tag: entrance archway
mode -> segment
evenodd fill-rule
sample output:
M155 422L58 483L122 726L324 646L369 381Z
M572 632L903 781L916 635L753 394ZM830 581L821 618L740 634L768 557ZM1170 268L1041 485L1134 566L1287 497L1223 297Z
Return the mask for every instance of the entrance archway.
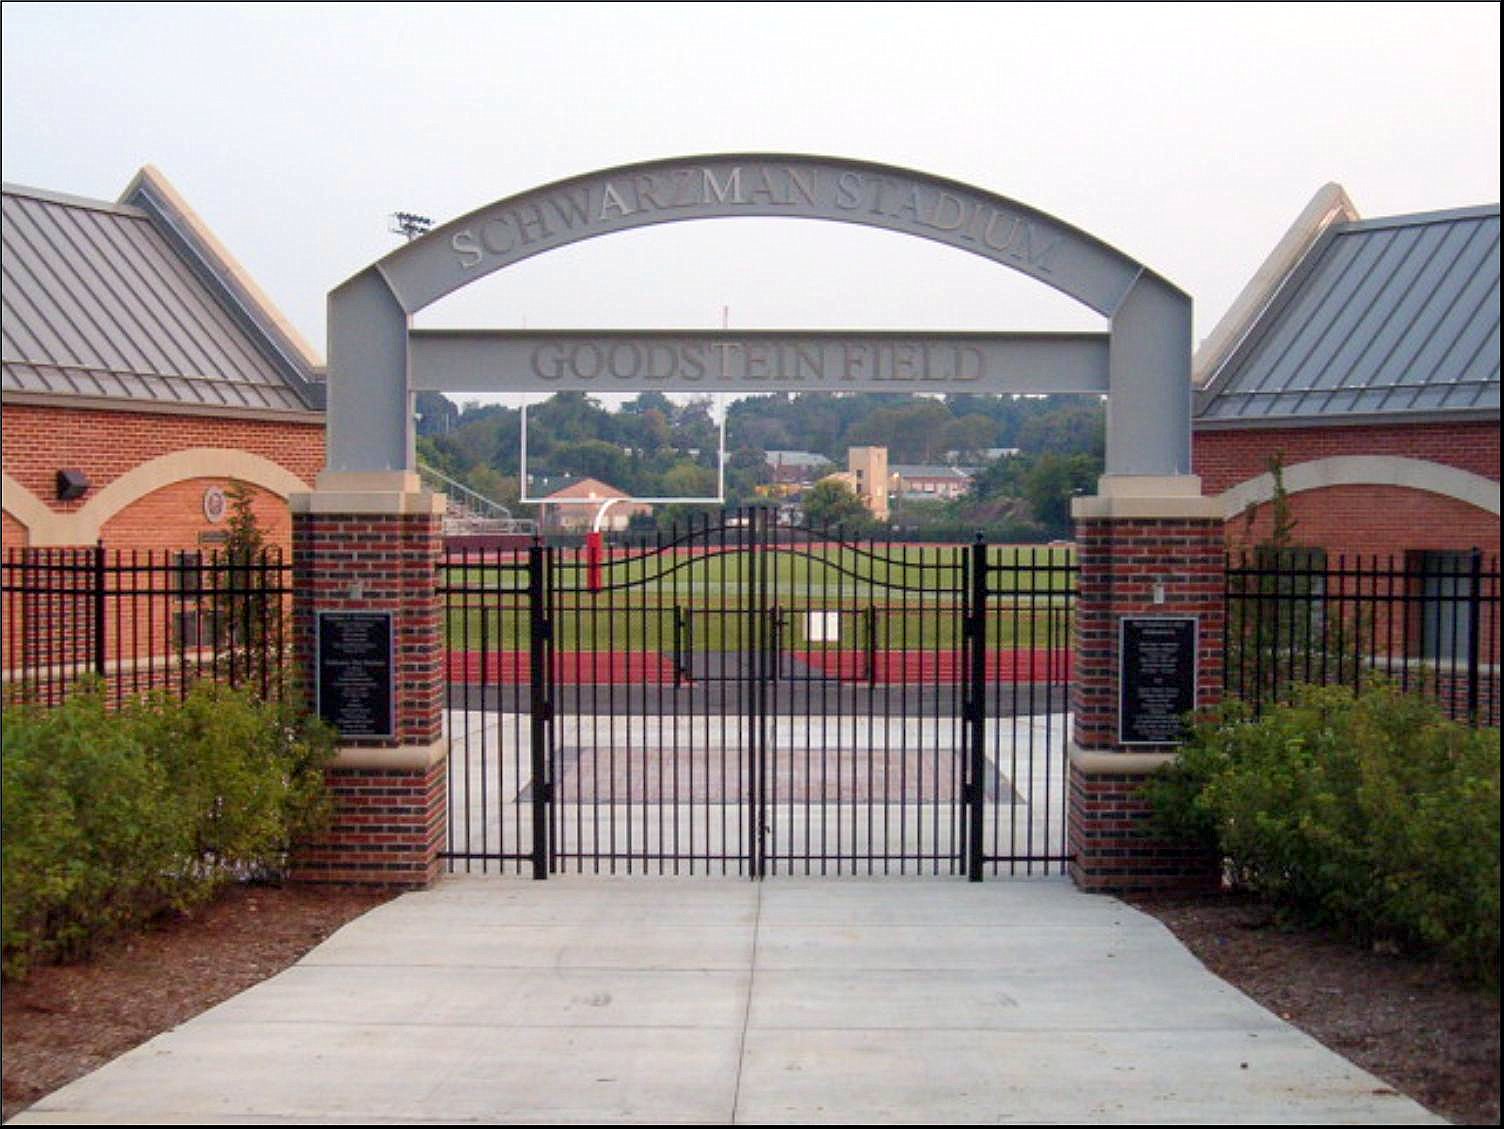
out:
M334 473L403 472L415 468L412 397L417 390L508 392L657 388L664 391L754 391L1105 392L1108 396L1107 475L1175 477L1190 473L1191 301L1181 290L1099 239L1026 204L960 183L885 165L821 157L749 154L669 159L590 173L499 200L443 225L361 271L329 295L328 470ZM907 234L979 255L1063 292L1109 320L1106 334L824 334L549 333L414 330L411 316L459 288L524 259L583 240L662 223L749 216L782 217L858 224Z
M1135 824L1148 810L1123 784L1172 757L1184 700L1206 706L1220 693L1221 521L1190 472L1191 302L1183 292L1108 244L1037 209L980 189L904 169L821 157L747 154L669 159L591 173L497 201L440 227L359 272L329 295L327 467L315 491L295 502L295 554L301 550L299 640L319 693L327 678L345 746L336 765L336 839L317 860L320 876L411 883L432 880L444 855L456 860L452 771L468 771L468 752L455 761L446 724L445 614L436 586L455 597L453 572L440 567L442 499L420 491L415 471L412 399L418 390L507 393L552 391L1098 393L1108 398L1106 471L1096 497L1077 500L1079 597L1063 638L1071 638L1069 757L1055 760L1053 801L1087 813L1055 829L1066 840L1054 854L1082 885L1103 889L1166 881L1181 863ZM1107 319L1106 333L529 332L414 329L415 313L488 273L574 242L654 224L752 215L853 223L906 234L973 253L1061 291ZM778 791L778 691L768 692L786 666L819 691L856 671L871 689L885 679L870 615L842 651L840 611L779 602L776 531L755 517L699 531L705 583L726 582L722 544L751 538L758 597L718 628L721 657L738 630L752 642L756 670L732 679L754 737L739 762L750 775L748 874L813 860L809 848L770 836L765 824L779 798L804 804L833 777L824 766ZM983 865L1041 858L1030 844L1013 856L999 839L989 853L979 814L987 803L1029 806L1032 795L987 788L985 730L996 640L985 619L990 598L1017 591L979 543L962 562L826 557L815 563L844 575L835 584L885 590L895 606L908 600L907 576L927 566L952 569L951 599L918 634L932 659L897 663L953 677L958 691L925 716L932 732L962 732L952 775L924 801L953 803L955 832L900 848L980 880ZM546 878L561 834L554 806L561 762L551 740L558 676L557 560L540 544L504 568L481 568L474 582L492 587L510 573L510 647L511 680L513 741L510 803L532 808L510 854L483 846L478 858L509 858ZM672 624L678 657L656 684L711 683L727 660L704 658L697 608L661 607L664 584L673 596L679 562L664 557L659 572L622 581L644 593L640 611ZM868 731L862 752L881 746L901 776L910 762ZM913 763L933 781L936 742L928 741ZM1131 680L1119 667L1130 635L1139 668ZM598 804L594 761L591 790L577 787L576 803ZM575 596L595 602L611 586L588 583ZM852 864L888 864L873 845ZM709 806L744 794L725 790L699 798ZM363 828L380 824L381 847L368 847ZM786 646L791 623L805 631L799 647ZM607 635L621 610L606 598ZM1037 669L1055 671L1051 643ZM627 797L642 791L636 778L621 783Z

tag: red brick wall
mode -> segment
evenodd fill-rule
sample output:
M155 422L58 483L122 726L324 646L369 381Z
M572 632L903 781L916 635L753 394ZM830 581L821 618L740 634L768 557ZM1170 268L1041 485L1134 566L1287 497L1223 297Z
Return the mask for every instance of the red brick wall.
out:
M312 671L315 648L315 612L322 610L387 611L394 612L397 737L347 739L344 744L386 747L429 745L441 737L444 694L443 649L436 572L442 546L441 519L431 515L299 514L294 521L294 639L302 669ZM351 585L359 585L360 595L350 596Z
M1463 423L1196 431L1192 458L1206 494L1215 495L1266 472L1271 457L1280 454L1285 467L1334 456L1381 455L1423 459L1500 480L1500 444L1498 424L1484 421ZM1480 549L1497 554L1500 546L1498 518L1484 510L1440 495L1397 487L1339 486L1289 494L1297 543L1325 547L1330 553L1400 555L1410 549ZM1252 544L1269 534L1271 507L1265 504L1255 508L1253 529L1249 531L1244 513L1229 523L1228 538L1231 548Z
M211 486L228 487L231 480L224 478L186 479L162 488L135 501L106 522L101 532L105 545L148 550L165 550L198 547L200 534L227 532L230 517L213 524L205 518L202 505L205 491ZM269 546L279 547L286 555L291 546L291 521L286 501L277 495L256 487L251 487L254 514ZM212 542L201 545L207 553L216 547Z
M1109 749L1117 744L1118 622L1123 615L1195 615L1199 617L1197 699L1202 707L1220 701L1225 598L1223 524L1215 520L1117 519L1076 522L1079 587L1074 630L1075 664L1072 694L1075 742L1086 749ZM1153 603L1155 581L1164 582L1165 603Z
M212 524L203 516L203 494L210 485L228 486L230 479L187 479L159 489L130 504L105 523L100 536L110 550L108 564L129 567L139 564L143 570L170 562L174 550L197 549L211 557L218 547L213 541L200 542L200 534L227 534L228 518ZM165 573L144 571L128 576L110 576L105 629L105 660L165 663L175 652L174 614L192 606L169 596L173 578ZM29 607L15 597L5 599L0 625L8 641L0 663L7 670L69 662L92 654L92 602L54 597L44 617L37 597L29 597ZM252 486L253 508L269 549L287 561L291 550L291 520L285 499ZM27 546L26 528L7 514L4 546L11 576L20 576L11 552ZM209 621L214 602L212 596L197 602L206 626ZM140 690L155 680L144 675L127 680ZM114 594L128 587L140 593L129 598ZM69 556L69 549L49 550L58 560ZM90 559L91 548L84 548L80 560ZM21 628L25 622L33 628L29 635ZM85 585L88 577L81 573L79 583Z
M1500 480L1500 443L1498 422L1483 421L1461 423L1292 428L1255 428L1231 430L1196 430L1193 437L1193 471L1202 478L1203 492L1212 496L1267 471L1269 457L1281 452L1285 465L1344 455L1390 455L1432 461Z
M208 416L45 407L6 404L0 416L4 431L4 470L59 513L82 508L95 491L144 462L164 454L195 447L215 447L247 451L272 460L311 485L324 462L324 431L323 424ZM73 466L87 472L93 489L84 498L71 502L54 501L56 470Z
M1390 557L1401 563L1406 550L1430 549L1465 550L1476 547L1491 555L1500 552L1499 518L1466 502L1427 492L1386 486L1335 486L1288 495L1291 516L1296 520L1293 538L1297 544L1324 547L1333 566L1339 554ZM1254 546L1271 535L1272 505L1255 506L1250 530L1247 512L1230 520L1227 527L1228 546L1235 552Z
M445 836L445 811L446 763L441 760L426 771L400 771L337 769L328 772L327 782L333 805L332 825L326 834L297 850L292 875L298 881L424 887L439 877L439 854Z
M3 469L58 514L78 511L114 479L159 456L190 448L211 447L250 452L276 463L311 485L324 463L324 429L322 424L223 417L9 405L3 406ZM195 499L186 492L162 496L128 516L126 511L109 520L103 532L109 545L123 547L182 547L194 545L199 532L209 529L199 505L205 485L217 480L199 480ZM64 467L82 469L90 480L90 490L81 498L67 503L55 499L56 472ZM285 547L290 541L286 504L278 500L257 505L258 518L278 529L278 543ZM0 546L11 548L26 545L25 527L8 512L0 529Z
M1070 866L1073 882L1083 891L1104 893L1159 892L1187 893L1216 891L1221 885L1220 864L1216 857L1193 847L1156 838L1151 827L1152 806L1142 792L1146 777L1140 774L1087 773L1072 765L1069 783L1069 824L1072 859Z

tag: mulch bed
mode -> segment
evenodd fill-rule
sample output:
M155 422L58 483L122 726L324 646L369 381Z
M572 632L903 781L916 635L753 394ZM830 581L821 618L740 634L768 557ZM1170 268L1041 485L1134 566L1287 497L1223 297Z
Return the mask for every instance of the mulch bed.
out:
M1208 967L1261 1004L1439 1114L1466 1124L1499 1124L1499 997L1458 984L1441 965L1355 948L1320 932L1283 930L1266 909L1247 900L1229 897L1191 900L1135 900L1137 906L1165 923ZM62 1085L288 966L346 922L389 899L392 894L368 889L252 886L232 887L213 903L101 952L85 964L37 967L23 983L6 983L3 1000L3 1117L8 1118Z
M191 914L175 915L150 930L109 947L85 963L35 967L24 981L4 984L0 1048L3 1052L3 1118L7 1119L59 1087L287 967L343 925L394 896L390 892L348 887L273 886L252 884L227 888L216 900Z
M1500 1012L1498 995L1460 984L1443 964L1354 946L1323 931L1281 928L1268 908L1247 898L1226 896L1195 899L1129 898L1137 908L1158 918L1211 970L1263 1006L1436 1113L1458 1123L1498 1125L1500 1118Z

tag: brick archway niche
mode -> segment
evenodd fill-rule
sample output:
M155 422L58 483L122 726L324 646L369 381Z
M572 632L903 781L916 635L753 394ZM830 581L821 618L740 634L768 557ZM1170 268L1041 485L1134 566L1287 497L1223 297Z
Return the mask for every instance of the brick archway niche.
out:
M412 403L415 392L643 391L1095 392L1108 395L1107 458L1097 495L1075 502L1081 565L1071 774L1073 877L1086 889L1118 890L1179 883L1206 875L1205 866L1147 838L1135 794L1145 775L1174 755L1172 746L1124 746L1117 727L1118 623L1125 616L1196 616L1198 703L1209 704L1220 692L1222 521L1190 470L1191 300L1167 281L1102 241L1037 209L968 185L890 166L813 156L742 154L669 159L589 173L497 201L443 225L360 271L329 296L327 466L312 492L292 498L300 646L311 661L317 613L362 610L390 613L394 646L393 724L380 736L346 737L331 777L338 811L332 834L305 853L300 872L307 878L422 885L436 877L445 821L442 628L434 581L444 499L421 490L416 473ZM938 242L1009 267L1076 299L1108 320L1106 333L572 332L414 329L412 315L454 290L527 258L579 241L661 223L752 216L855 223Z

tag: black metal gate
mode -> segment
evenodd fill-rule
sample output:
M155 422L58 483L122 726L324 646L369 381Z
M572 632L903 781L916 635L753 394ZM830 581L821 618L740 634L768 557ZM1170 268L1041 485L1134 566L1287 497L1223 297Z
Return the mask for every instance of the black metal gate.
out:
M649 545L609 550L535 547L521 553L447 554L439 575L448 623L451 737L449 858L454 869L520 868L534 873L711 874L940 874L1045 873L1065 862L1064 731L1074 570L1067 550L885 544L777 524L770 510L748 509L701 521Z

